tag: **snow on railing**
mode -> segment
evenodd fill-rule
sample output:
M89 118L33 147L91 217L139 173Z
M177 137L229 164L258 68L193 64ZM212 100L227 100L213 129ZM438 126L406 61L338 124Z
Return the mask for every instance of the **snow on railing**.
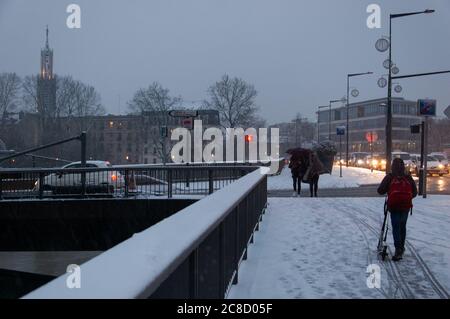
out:
M195 203L142 232L135 234L129 239L110 249L80 266L80 288L68 288L71 272L59 277L25 296L26 299L58 298L149 298L156 292L158 297L165 296L183 298L211 297L220 298L224 297L231 282L237 283L237 273L240 261L246 258L247 245L253 238L253 234L259 223L267 201L267 178L263 172L268 168L260 168L220 190ZM185 274L182 265L189 265L189 275L182 277L178 275L176 290L170 284L170 277L179 270L178 274ZM217 288L212 293L210 284L202 291L202 285L209 280ZM210 262L216 255L217 262ZM183 286L189 286L183 292Z

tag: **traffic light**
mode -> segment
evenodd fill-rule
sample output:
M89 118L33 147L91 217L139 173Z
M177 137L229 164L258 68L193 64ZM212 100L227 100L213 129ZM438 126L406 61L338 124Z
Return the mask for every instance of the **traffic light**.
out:
M251 135L245 135L245 142L249 143L253 141L253 136Z

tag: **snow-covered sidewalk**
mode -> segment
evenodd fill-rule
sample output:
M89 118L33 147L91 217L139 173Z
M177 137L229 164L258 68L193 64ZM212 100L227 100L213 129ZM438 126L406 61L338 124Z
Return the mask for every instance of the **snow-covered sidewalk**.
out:
M428 200L416 199L414 211L408 222L408 243L404 259L399 263L379 260L376 252L377 238L383 215L384 198L321 198L317 199L303 198L270 198L267 212L256 235L254 244L249 246L248 259L241 264L238 285L233 287L228 297L233 298L411 298L438 298L450 290L450 196L431 196ZM367 287L367 267L371 264L378 264L381 268L381 289L371 289ZM389 246L393 247L390 231L389 236Z
M340 177L339 166L334 166L332 175L326 174L320 176L319 185L319 189L338 188L345 188L358 187L362 185L379 184L385 175L385 172L376 171L372 172L368 169L351 167L347 168L343 166L343 178ZM268 179L268 190L284 190L292 188L292 180L290 171L287 167L282 170L281 175L275 176L270 176Z

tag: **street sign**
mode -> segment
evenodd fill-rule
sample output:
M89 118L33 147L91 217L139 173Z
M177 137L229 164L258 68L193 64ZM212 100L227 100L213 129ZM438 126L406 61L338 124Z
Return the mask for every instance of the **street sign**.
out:
M340 126L342 127L337 127L336 130L336 135L340 136L345 135L345 130L346 130L345 126Z
M378 134L375 132L367 132L365 136L367 141L370 143L373 143L377 141L378 139Z
M449 106L444 110L444 114L450 119L450 106Z
M436 116L436 100L426 99L419 99L418 102L418 111L420 116Z
M169 111L169 115L173 117L182 117L186 118L193 117L197 117L198 115L198 111L194 110L171 110L173 111Z

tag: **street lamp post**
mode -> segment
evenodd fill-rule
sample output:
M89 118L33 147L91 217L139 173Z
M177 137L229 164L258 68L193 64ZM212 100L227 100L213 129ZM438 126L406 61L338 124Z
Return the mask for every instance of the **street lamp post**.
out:
M426 9L428 10L417 12L413 12L397 14L390 14L389 18L389 62L388 85L387 110L386 138L386 175L390 172L391 168L392 152L392 19L421 14L426 14L433 13L435 10L430 10Z
M366 75L373 74L373 72L366 72L364 73L356 73L348 74L347 77L347 91L346 120L346 164L347 168L349 166L348 161L349 163L349 111L350 85L350 78L353 77L361 76Z
M334 100L330 100L329 103L329 141L331 141L331 111L332 105L333 103L344 102L345 98L341 98L341 99Z

